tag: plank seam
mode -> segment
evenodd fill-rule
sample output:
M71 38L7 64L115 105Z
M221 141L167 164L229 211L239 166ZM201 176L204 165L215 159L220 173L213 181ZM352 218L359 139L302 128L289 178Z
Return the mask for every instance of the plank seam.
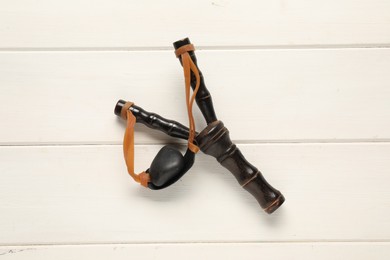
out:
M245 50L282 50L319 49L375 49L390 48L390 43L382 44L333 44L323 45L319 44L305 45L255 45L241 46L237 45L215 46L206 46L198 45L196 49L205 51L214 50L238 50L236 51ZM172 47L163 46L147 47L128 47L122 46L124 47L1 47L0 52L122 52L136 52L159 51L173 51Z
M183 245L196 244L200 245L219 244L280 244L334 244L369 243L390 243L390 239L366 240L362 239L362 240L357 239L355 240L295 240L265 241L182 241L171 241L163 242L165 241L135 242L103 242L63 243L32 243L10 244L0 244L0 248L3 247L27 247L32 246L36 247L63 246L100 246L104 245L109 246L122 245L120 246L127 245Z
M237 140L232 140L235 144L240 145L248 145L265 144L263 145L272 144L278 144L282 145L287 144L298 144L296 145L304 144L330 144L328 145L337 144L390 144L390 139L370 140L343 140L338 140L274 140L247 140L243 141ZM112 143L37 143L15 144L0 144L0 146L5 148L10 147L56 147L89 146L119 146L123 144L118 142L114 142ZM163 142L159 143L138 143L134 146L146 146L169 145L187 145L183 142Z

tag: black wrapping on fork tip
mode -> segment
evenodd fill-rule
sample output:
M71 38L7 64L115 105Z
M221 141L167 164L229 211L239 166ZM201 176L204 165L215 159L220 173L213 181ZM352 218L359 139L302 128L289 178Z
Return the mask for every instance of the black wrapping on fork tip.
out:
M121 99L119 100L118 100L115 106L114 110L114 114L118 116L119 117L121 117L121 112L123 107L126 103L127 102Z

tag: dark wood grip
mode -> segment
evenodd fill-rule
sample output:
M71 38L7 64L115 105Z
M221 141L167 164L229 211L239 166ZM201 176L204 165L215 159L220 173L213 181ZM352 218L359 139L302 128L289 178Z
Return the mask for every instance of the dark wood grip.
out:
M247 161L241 152L233 142L231 141L228 130L221 121L215 121L207 126L203 131L199 133L196 139L200 149L203 152L216 158L220 164L229 170L235 177L241 186L253 195L263 209L270 214L280 207L285 200L285 199L281 192L270 185L265 179L259 170Z

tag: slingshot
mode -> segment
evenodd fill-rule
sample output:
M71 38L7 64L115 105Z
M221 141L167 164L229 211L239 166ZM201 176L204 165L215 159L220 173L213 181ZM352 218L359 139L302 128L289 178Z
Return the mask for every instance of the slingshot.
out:
M216 158L218 162L232 173L242 187L253 195L263 209L270 214L282 205L285 199L281 192L272 187L265 179L260 171L247 161L237 146L231 141L228 130L224 125L222 121L218 120L213 105L211 95L205 85L203 76L197 65L197 61L194 51L195 49L188 38L174 42L175 52L183 67L185 78L187 107L189 122L189 128L178 122L163 117L155 113L150 113L130 102L119 100L116 105L114 113L128 121L124 141L124 153L129 174L142 185L151 189L160 189L165 188L179 180L193 165L196 152L201 151ZM141 123L149 127L163 132L173 137L188 140L187 150L184 156L177 150L168 146L164 146L155 157L149 169L139 174L134 174L134 151L133 128L136 122ZM192 105L195 100L208 125L199 133L195 131L195 124L192 114ZM190 85L193 90L192 96L190 96Z

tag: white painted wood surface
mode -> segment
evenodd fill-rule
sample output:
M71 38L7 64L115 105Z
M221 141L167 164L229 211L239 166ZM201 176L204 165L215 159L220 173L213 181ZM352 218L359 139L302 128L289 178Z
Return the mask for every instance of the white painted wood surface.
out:
M389 243L378 242L372 243L340 243L336 243L226 243L213 244L207 243L185 244L150 244L134 245L112 244L106 245L44 246L0 247L0 256L4 259L56 259L61 260L85 257L98 260L103 259L127 259L135 257L138 259L144 260L155 259L199 259L200 257L204 259L241 259L256 260L261 258L281 260L290 259L310 260L312 259L321 260L336 259L334 260L355 259L365 259L376 260L389 258Z
M271 216L266 215L249 193L242 189L231 174L224 169L211 157L200 154L193 169L176 185L161 191L150 191L134 183L127 173L123 162L121 145L25 147L3 147L0 151L2 180L0 190L2 219L0 228L6 236L0 236L0 244L42 244L107 243L199 242L274 241L359 241L363 239L373 241L390 239L390 221L389 217L390 195L387 191L389 186L390 144L369 144L248 144L239 146L249 161L261 168L269 181L282 191L286 197L286 204ZM137 156L136 169L145 169L160 147L156 145L136 146Z
M62 1L42 0L38 2L27 0L1 0L2 6L0 10L0 47L7 49L33 48L170 48L173 41L189 34L198 46L206 47L219 46L231 47L244 46L262 46L266 47L283 46L321 45L390 45L390 2L386 0L330 0L326 1L314 0L279 0L275 1L241 0L202 0L198 1L178 0L164 1L150 0L138 1L116 0L74 0Z
M223 0L190 2L186 1L54 1L2 0L0 5L0 256L4 259L183 259L219 259L390 259L390 47L390 2L386 0L336 1L239 1ZM286 195L286 203L272 215L265 215L251 196L239 186L233 177L212 158L200 153L192 170L177 184L164 191L148 191L138 186L127 176L120 145L125 125L113 115L113 108L118 98L128 99L146 109L186 123L181 68L172 51L171 42L188 35L198 48L197 55L219 117L223 120L248 160L261 169L268 181ZM141 126L136 127L136 168L140 170L147 167L163 143L179 142ZM201 114L196 111L198 130L205 126Z
M233 139L241 142L262 141L323 141L390 140L390 49L371 49L252 50L242 51L198 51L197 56L213 98L218 116L229 127ZM3 128L0 142L4 144L87 143L120 144L124 130L123 125L112 113L117 99L128 99L146 109L187 124L184 96L183 76L180 66L172 51L134 52L22 52L0 53L0 74L2 87L7 95L0 95L0 115L3 120ZM145 132L143 127L137 134L136 143L154 143L168 140L163 134L151 139L152 130ZM197 121L201 130L204 126L204 120L198 112ZM30 131L24 131L27 124Z

